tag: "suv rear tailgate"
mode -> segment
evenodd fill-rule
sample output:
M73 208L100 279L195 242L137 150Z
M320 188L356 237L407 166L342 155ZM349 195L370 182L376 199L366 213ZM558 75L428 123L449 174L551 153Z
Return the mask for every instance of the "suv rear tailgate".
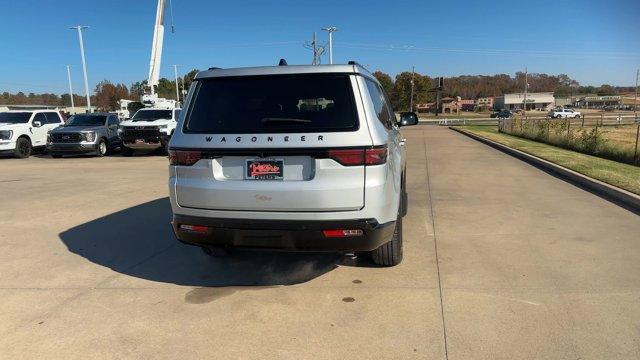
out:
M364 205L364 191L365 175L364 166L344 166L331 159L321 159L308 156L282 156L274 155L267 158L282 160L284 167L283 178L279 180L261 180L245 179L247 162L257 158L250 156L227 156L200 160L192 166L176 166L176 197L179 206L192 208L216 210L273 211L302 212L309 211L348 211L361 209Z

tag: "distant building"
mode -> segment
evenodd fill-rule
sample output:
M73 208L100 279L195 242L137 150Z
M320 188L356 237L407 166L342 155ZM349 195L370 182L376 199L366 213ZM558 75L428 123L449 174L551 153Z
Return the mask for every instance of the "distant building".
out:
M454 98L450 97L446 97L441 99L442 107L442 112L451 114L455 113L457 114L461 111L474 111L476 104L475 100L466 99L462 99L459 96Z
M432 102L430 103L416 104L416 110L418 113L422 113L434 111L436 107L436 103L434 102Z
M526 110L537 109L549 109L555 106L555 100L553 92L544 92L540 93L530 93L526 94ZM502 96L496 97L494 101L494 109L498 110L502 109L511 110L520 110L524 108L525 98L525 93L515 93L513 94L505 94Z
M17 110L51 110L60 111L72 115L80 113L86 113L87 111L86 106L81 106L71 107L65 106L43 105L15 105L12 104L8 105L0 105L0 111ZM96 107L92 105L91 109L95 112L96 111Z
M621 96L615 95L609 96L584 96L580 98L576 101L576 106L580 107L589 108L601 108L607 106L618 106L622 105L622 100Z
M485 97L483 98L478 98L476 102L477 107L479 111L486 110L490 110L494 108L494 97Z
M562 107L573 106L575 101L575 98L569 97L556 97L555 100L555 107Z

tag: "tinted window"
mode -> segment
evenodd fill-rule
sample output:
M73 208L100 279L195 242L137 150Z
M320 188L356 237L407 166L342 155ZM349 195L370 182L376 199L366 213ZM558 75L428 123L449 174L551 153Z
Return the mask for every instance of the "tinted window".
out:
M46 119L47 117L48 124L60 124L61 122L60 118L58 114L59 113L51 112L47 112L46 114L45 112Z
M28 112L22 112L12 113L6 112L4 113L0 113L0 123L16 124L19 123L27 123L31 117L32 113Z
M287 132L354 131L358 129L358 122L355 114L353 95L348 75L320 75L295 75L265 76L207 79L199 82L184 127L184 132L227 133L254 133Z
M391 122L390 111L386 102L386 100L382 92L376 83L368 79L365 79L366 84L377 116L379 120L387 129L391 129Z
M32 123L33 125L33 122L38 121L43 125L47 124L47 119L44 113L37 113L34 117L33 121Z
M134 121L151 121L161 119L172 119L172 110L150 110L142 109L137 111L131 120Z
M67 122L66 125L69 126L100 126L105 124L106 116L104 115L97 115L81 114L72 116Z
M117 116L109 116L108 123L108 125L118 125L119 123Z

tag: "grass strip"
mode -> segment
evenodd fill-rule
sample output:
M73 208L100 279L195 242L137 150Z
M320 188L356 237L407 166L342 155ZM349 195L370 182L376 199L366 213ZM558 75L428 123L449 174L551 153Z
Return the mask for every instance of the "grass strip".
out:
M459 127L470 132L526 153L543 159L580 173L587 176L640 195L640 167L601 158L564 149L551 145L498 132L497 126L490 126L471 125Z

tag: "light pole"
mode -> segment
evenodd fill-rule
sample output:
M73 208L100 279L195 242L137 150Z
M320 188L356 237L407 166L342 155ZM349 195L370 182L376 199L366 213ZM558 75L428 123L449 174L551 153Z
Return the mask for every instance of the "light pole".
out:
M176 98L177 104L175 105L179 105L180 100L179 91L178 75L177 70L177 65L173 64L174 70L175 79L176 93Z
M414 83L415 67L412 67L412 72L411 85L411 89L410 108L410 112L413 112L413 105L414 87Z
M74 103L73 94L71 77L70 70L70 66L68 65L66 65L67 70L69 87L69 91L71 102L71 111L74 111Z
M526 116L527 101L528 89L528 74L527 67L525 67L525 87L523 105L523 116Z
M323 28L321 29L328 32L329 34L329 63L332 64L333 64L333 60L332 41L332 33L338 31L338 29L334 26L330 26L332 27Z
M80 47L81 57L83 69L84 81L85 91L87 103L87 110L90 114L91 112L90 96L89 92L88 81L84 49L82 33L82 29L90 28L87 26L77 25L69 28L72 29L76 29L78 33Z

